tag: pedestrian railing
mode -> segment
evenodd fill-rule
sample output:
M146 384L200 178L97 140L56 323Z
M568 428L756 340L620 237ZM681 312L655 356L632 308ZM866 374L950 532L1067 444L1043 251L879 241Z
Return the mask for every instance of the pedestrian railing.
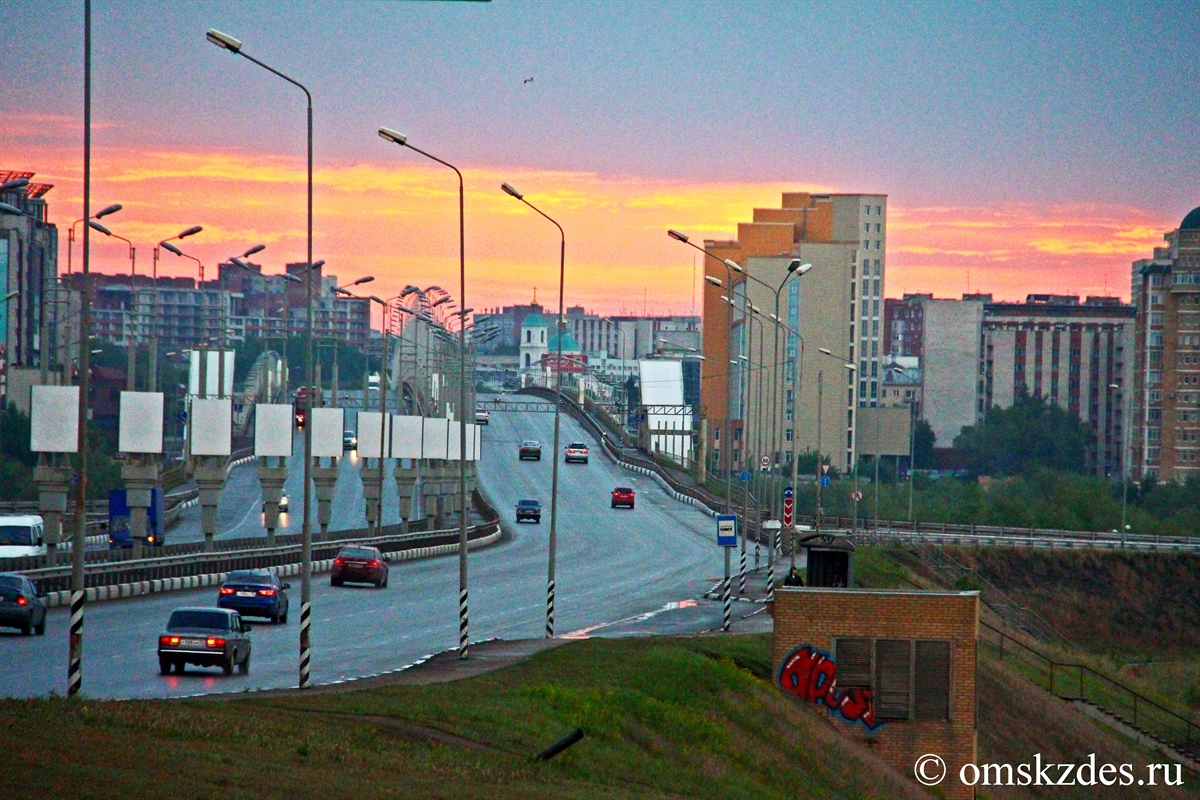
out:
M1200 728L1192 721L1139 692L1081 663L1060 661L1009 635L981 620L979 640L981 648L1010 664L1035 683L1061 699L1091 704L1110 716L1191 759L1200 758Z

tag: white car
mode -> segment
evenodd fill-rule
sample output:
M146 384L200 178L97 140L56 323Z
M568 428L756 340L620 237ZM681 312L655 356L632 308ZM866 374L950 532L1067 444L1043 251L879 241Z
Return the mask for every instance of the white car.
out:
M278 506L280 513L286 513L289 509L289 497L286 489L282 490Z
M577 462L587 464L589 460L589 452L586 444L581 442L573 442L569 444L565 454L565 463Z
M476 425L488 425L490 421L490 414L487 410L481 409L477 409L475 412Z

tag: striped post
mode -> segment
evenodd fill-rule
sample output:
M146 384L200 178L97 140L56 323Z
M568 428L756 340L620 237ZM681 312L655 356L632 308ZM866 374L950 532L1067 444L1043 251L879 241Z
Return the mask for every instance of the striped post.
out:
M760 543L761 533L756 537L754 557L754 571L758 571L760 567Z
M722 630L726 632L730 631L731 627L731 580L724 580L722 587L723 615L723 621Z
M746 550L743 547L740 552L739 590L739 594L744 594L746 586L747 558Z
M301 612L300 645L299 688L304 689L311 686L310 670L310 659L311 655L310 638L311 612L311 602L303 602Z
M460 620L459 653L460 660L468 657L468 633L469 629L468 620L468 591L465 587L460 590L459 614Z
M546 628L545 633L546 638L553 638L554 634L554 619L555 597L556 583L554 579L549 579L547 588Z
M74 591L71 595L71 605L69 639L70 652L69 656L68 687L67 692L69 698L80 692L82 677L82 649L83 609L85 598L85 591Z
M776 559L771 559L768 564L767 593L767 597L768 601L774 601L775 569ZM771 545L772 551L777 553L780 546L780 530L772 530L772 536L774 540Z

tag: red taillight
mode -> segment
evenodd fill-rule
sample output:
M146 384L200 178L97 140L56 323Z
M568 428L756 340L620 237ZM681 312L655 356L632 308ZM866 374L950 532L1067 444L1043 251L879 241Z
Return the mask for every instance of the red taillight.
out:
M276 595L276 590L273 588L259 589L257 593L261 596L266 596L268 597Z
M344 564L344 560L342 558L338 557L336 558L335 558L333 563L336 565L340 566Z
M219 591L220 595L231 595L235 593L235 589L228 587L221 587Z
M211 648L223 648L225 645L225 639L211 637L206 640L206 645Z
M27 605L27 599L23 596L18 596L15 603L19 606Z
M180 641L180 637L164 635L160 637L160 645L178 645Z
M380 565L378 560L371 560L368 564L368 566L372 567L376 567Z

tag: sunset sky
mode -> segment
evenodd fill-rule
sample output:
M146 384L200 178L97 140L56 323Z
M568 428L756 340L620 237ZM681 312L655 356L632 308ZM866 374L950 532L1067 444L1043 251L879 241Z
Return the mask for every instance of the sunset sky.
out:
M694 303L693 252L666 238L668 226L709 238L730 238L755 206L778 206L783 190L887 193L890 207L887 293L989 291L1004 300L1045 292L1129 295L1129 263L1148 254L1200 199L1200 3L561 3L269 2L118 2L94 0L93 208L120 201L125 209L105 222L138 246L139 271L149 268L153 243L197 223L206 229L184 248L210 266L261 241L268 248L256 258L270 273L304 257L304 100L302 92L204 40L210 26L243 40L245 51L306 83L315 97L315 256L343 280L373 273L376 294L393 294L407 284L457 286L457 186L452 172L377 137L381 124L407 133L414 144L460 166L466 178L468 304L476 309L556 296L558 240L554 227L499 191L508 180L564 226L567 238L567 302L605 313L690 313ZM6 41L0 59L0 169L30 170L56 187L46 196L66 247L65 229L82 210L82 2L13 0L5 5ZM95 238L93 270L127 270L125 245ZM191 275L190 264L165 253L159 274Z

